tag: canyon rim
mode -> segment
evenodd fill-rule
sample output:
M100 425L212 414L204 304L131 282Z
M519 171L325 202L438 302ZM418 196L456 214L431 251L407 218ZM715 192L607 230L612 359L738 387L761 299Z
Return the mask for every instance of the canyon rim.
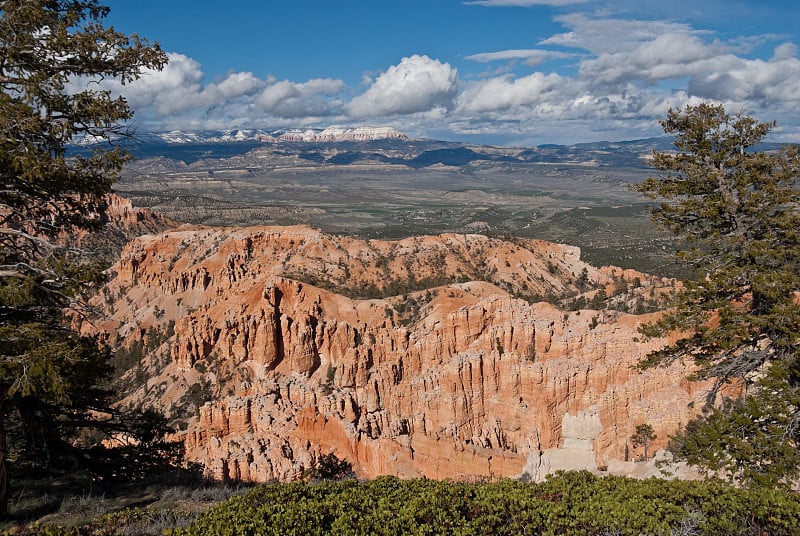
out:
M183 228L138 237L125 246L108 283L93 305L102 313L83 329L101 333L126 363L124 405L159 408L177 427L173 437L185 445L187 461L200 463L208 477L252 481L290 481L303 477L321 454L332 453L351 462L358 477L496 478L525 476L540 479L550 470L576 468L632 474L643 469L627 461L637 456L628 440L638 424L649 422L657 433L656 448L664 446L669 435L690 420L705 400L707 386L689 381L691 370L680 363L642 372L635 366L649 352L666 344L667 340L642 340L637 328L659 313L630 314L637 304L655 302L676 283L672 280L614 267L597 268L581 261L579 248L526 239L505 240L473 234L446 234L389 241L359 239L325 233L309 227Z

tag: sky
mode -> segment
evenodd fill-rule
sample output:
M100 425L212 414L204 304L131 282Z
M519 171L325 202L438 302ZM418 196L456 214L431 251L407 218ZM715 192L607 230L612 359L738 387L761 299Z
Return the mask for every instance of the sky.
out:
M105 82L126 97L134 110L136 128L147 131L261 128L324 128L330 126L394 126L410 136L488 144L522 146L639 139L663 134L659 124L669 109L707 101L725 105L728 111L779 123L770 140L800 143L800 7L795 0L297 0L103 0L112 9L106 22L120 31L158 42L170 58L167 67L126 86Z

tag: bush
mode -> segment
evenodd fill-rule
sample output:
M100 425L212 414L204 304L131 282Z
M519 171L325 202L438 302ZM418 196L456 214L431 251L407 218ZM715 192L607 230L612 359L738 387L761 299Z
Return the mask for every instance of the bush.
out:
M403 480L393 477L383 477L367 482L349 480L336 482L277 484L261 486L242 496L235 497L205 512L192 525L174 534L189 535L213 534L226 535L254 534L351 535L441 534L486 535L549 534L555 535L616 534L624 535L686 533L716 535L790 535L800 526L800 497L787 491L738 489L716 481L690 482L651 479L642 481L616 477L597 477L587 472L558 474L542 484L529 484L510 480L476 483L424 480Z
M312 477L319 480L340 480L354 477L355 475L352 468L352 464L346 460L341 459L332 453L319 456L316 466L312 472Z

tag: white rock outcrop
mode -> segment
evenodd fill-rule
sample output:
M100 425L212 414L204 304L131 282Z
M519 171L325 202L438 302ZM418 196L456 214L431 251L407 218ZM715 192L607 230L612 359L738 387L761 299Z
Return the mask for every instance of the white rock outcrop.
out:
M549 448L542 451L532 451L523 470L523 476L537 482L543 481L547 475L557 471L586 470L598 472L594 442L603 430L597 406L592 406L579 412L574 416L566 412L562 419L562 426L563 446L555 448Z
M533 450L529 455L522 474L522 478L538 482L544 481L547 476L560 470L567 471L586 470L596 474L606 474L643 479L652 477L663 478L678 478L686 480L702 479L702 475L696 470L683 463L674 462L670 453L660 448L652 459L645 461L626 461L615 459L608 459L602 465L602 471L598 462L594 443L603 430L598 407L591 406L573 416L566 412L562 419L563 446L556 448L549 448L542 451Z

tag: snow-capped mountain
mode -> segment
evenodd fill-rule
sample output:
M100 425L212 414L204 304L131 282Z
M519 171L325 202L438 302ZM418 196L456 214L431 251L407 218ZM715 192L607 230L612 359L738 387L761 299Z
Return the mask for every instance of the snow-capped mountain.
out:
M189 131L175 130L167 132L158 132L150 133L149 136L159 141L174 144L197 143L215 143L245 141L253 141L258 140L260 136L268 135L268 131L260 130L248 129L246 130L199 131Z
M292 129L259 138L263 141L272 142L291 141L314 142L359 141L367 141L383 139L408 139L407 136L393 127L357 127L353 128L332 126L322 130L316 129Z
M271 131L259 129L248 129L213 131L187 131L175 130L167 132L158 132L147 135L155 140L171 144L204 143L216 143L250 141L257 141L269 143L290 142L328 142L351 141L367 141L385 139L409 139L406 135L393 127L347 127L333 126L323 129L284 129Z

